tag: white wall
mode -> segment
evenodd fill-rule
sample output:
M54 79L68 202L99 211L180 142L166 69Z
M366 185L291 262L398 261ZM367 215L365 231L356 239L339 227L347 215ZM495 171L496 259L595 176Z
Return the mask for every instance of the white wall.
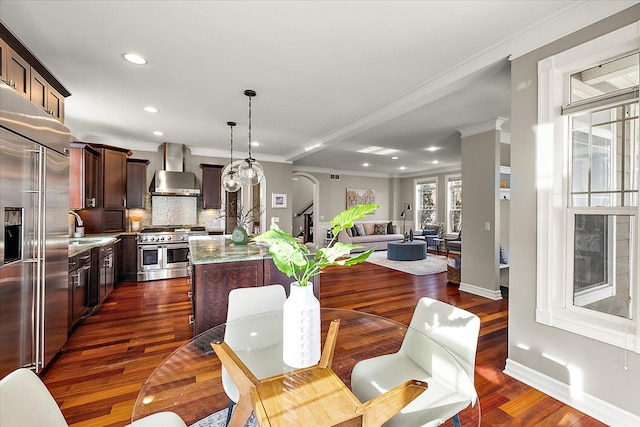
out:
M535 145L537 118L537 61L558 53L634 22L640 19L640 4L620 13L517 59L512 62L511 164L512 168L511 193L511 244L509 310L509 363L523 367L523 372L533 378L549 378L559 393L566 391L567 396L586 407L585 411L596 406L609 404L614 406L607 408L611 414L619 408L640 418L640 355L628 351L628 370L624 369L625 350L558 329L539 324L535 322L536 299L536 212Z

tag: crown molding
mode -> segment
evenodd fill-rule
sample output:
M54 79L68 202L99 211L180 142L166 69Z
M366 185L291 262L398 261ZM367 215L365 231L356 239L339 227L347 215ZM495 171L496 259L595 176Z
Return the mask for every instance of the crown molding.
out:
M505 58L514 59L630 7L640 2L636 0L602 1L576 0L539 22L526 28L507 39L501 41L432 78L383 105L362 115L355 119L340 126L316 139L301 144L301 148L285 154L285 159L292 161L298 160L338 142L400 116L419 107L434 101L455 91L468 79L472 78L474 74L484 71Z
M498 118L489 121L478 123L472 124L459 129L457 131L461 133L461 138L465 138L469 136L475 135L491 131L498 131L502 133L502 125L510 119L502 117L496 117Z

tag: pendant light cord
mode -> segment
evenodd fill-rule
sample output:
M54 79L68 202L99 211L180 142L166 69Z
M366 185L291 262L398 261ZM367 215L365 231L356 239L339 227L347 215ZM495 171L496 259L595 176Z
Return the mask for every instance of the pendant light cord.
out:
M252 143L251 139L252 131L252 96L249 96L248 111L248 133L249 145L248 149L249 157L249 162L250 164L252 159L253 161L251 150Z

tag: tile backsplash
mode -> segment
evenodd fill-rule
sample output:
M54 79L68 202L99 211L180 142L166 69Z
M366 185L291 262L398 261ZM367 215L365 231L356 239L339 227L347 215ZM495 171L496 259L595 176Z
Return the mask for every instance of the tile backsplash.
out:
M224 220L220 218L220 211L213 209L203 209L201 197L159 196L153 196L148 193L145 202L146 209L130 209L128 215L130 217L134 215L142 217L141 223L143 228L147 227L169 225L196 225L203 226L210 231L219 230L224 228Z
M154 196L151 197L152 211L152 224L160 226L165 225L197 225L197 197Z

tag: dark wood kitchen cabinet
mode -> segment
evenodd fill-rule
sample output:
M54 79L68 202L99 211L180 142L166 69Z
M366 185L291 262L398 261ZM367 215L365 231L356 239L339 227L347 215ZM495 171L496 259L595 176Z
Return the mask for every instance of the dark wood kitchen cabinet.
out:
M19 55L15 50L8 46L7 51L7 74L6 83L13 88L24 97L30 100L31 74L31 68L28 62Z
M126 219L126 159L132 153L126 149L91 143L84 143L98 154L96 177L97 192L95 205L96 209L89 209L85 203L85 208L78 211L84 222L86 234L95 234L125 231ZM70 175L70 181L75 179Z
M204 209L221 209L221 181L223 165L200 164L202 171L202 200Z
M118 277L117 281L135 281L137 277L137 235L120 235L121 242L118 254Z
M69 198L69 208L76 210L102 207L98 205L98 186L99 182L98 175L100 154L86 143L77 143L75 142L70 144L70 152L69 173L70 177Z
M140 159L127 159L126 170L127 168L127 185L126 197L127 203L127 208L132 209L132 208L145 209L145 204L146 196L148 192L147 179L147 167L150 162L148 160Z
M38 105L62 123L64 119L64 107L65 97L72 95L51 73L43 63L6 27L0 21L0 79L21 94L25 98Z
M112 208L126 208L127 174L126 159L131 153L127 150L122 149L106 148L102 147L97 151L101 151L102 157L103 185L103 206L105 209Z
M0 38L0 80L5 81L7 80L7 65L8 49L8 45L4 40Z
M261 286L273 284L283 284L287 296L293 279L283 274L276 268L272 258L257 259L192 265L191 286L193 312L194 336L226 321L228 300L229 291L237 288ZM319 298L320 275L311 278L315 296Z

